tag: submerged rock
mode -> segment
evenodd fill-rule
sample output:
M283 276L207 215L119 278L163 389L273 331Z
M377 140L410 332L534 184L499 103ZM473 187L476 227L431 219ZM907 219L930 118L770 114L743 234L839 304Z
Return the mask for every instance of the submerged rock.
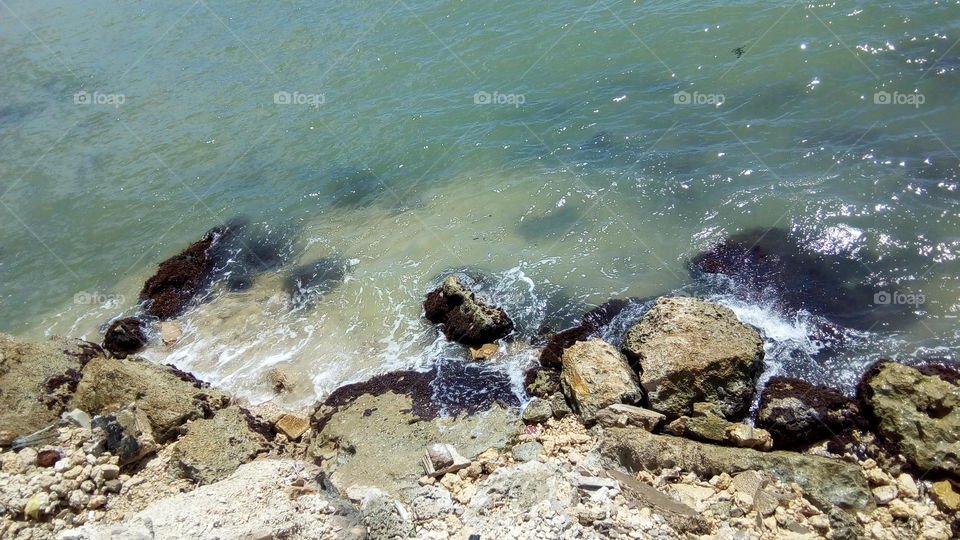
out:
M688 297L661 297L639 323L629 329L624 337L623 351L641 366L640 383L646 391L650 408L674 418L690 414L694 403L704 401L717 405L727 419L739 418L747 411L764 353L761 339L756 331L739 321L730 309L710 302Z
M291 270L284 278L283 289L289 296L294 308L310 307L321 297L343 282L349 267L348 261L339 258L325 257L312 262L301 265Z
M960 388L936 375L925 375L917 369L890 361L880 361L866 371L858 389L859 397L876 433L890 444L920 471L950 474L960 478Z
M513 321L502 309L488 305L476 297L473 292L463 286L455 274L446 278L441 286L429 293L424 303L425 315L428 320L436 324L440 324L445 336L449 339L469 346L478 347L505 337L514 329Z
M757 425L771 433L777 448L795 448L833 437L853 429L866 427L863 416L856 401L831 388L813 385L803 380L785 377L774 377L768 382L761 395L757 416Z
M105 334L103 344L103 348L109 351L118 358L124 358L130 354L136 353L144 347L147 341L146 335L143 329L144 323L139 318L133 317L128 317L116 320L109 326Z
M157 272L147 280L140 294L141 300L148 301L147 313L162 320L173 318L181 314L190 302L208 284L208 279L217 262L212 249L215 244L231 234L233 229L229 224L210 229L202 239L192 244L178 254L160 263Z
M564 351L561 378L562 387L574 410L587 425L596 421L597 413L607 406L620 403L635 404L642 401L643 394L635 373L631 369L625 357L613 346L599 339L593 339L587 342L578 342Z

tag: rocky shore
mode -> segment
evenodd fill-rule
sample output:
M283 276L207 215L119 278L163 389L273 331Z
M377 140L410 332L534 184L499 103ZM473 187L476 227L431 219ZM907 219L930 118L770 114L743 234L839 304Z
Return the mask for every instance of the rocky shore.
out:
M613 300L586 314L580 324L546 339L539 364L530 367L523 399L496 373L473 369L512 345L513 320L451 275L426 297L425 315L449 339L464 343L460 371L393 372L340 388L310 410L285 412L269 403L253 407L170 365L156 365L135 355L148 338L175 339L166 328L214 270L211 247L230 238L224 229L189 247L204 257L172 257L151 280L145 315L110 325L104 346L65 338L30 344L0 335L0 537L21 539L174 538L564 538L954 538L960 535L960 374L951 365L878 362L865 373L855 396L781 376L757 388L764 351L761 337L725 307L692 297L661 297L624 333L621 348L598 338L600 331L624 305ZM275 389L281 393L289 382L277 373ZM177 277L181 262L188 279ZM756 394L760 407L750 412Z

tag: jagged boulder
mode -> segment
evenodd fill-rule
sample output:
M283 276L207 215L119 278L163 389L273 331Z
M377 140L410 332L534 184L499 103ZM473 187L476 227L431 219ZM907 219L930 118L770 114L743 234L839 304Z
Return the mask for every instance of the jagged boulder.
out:
M142 349L147 342L147 338L143 328L144 324L141 320L135 317L129 317L116 320L110 324L104 336L103 347L115 356L119 358L123 358Z
M469 346L478 347L504 337L512 331L514 326L513 321L502 309L488 305L476 297L474 293L462 285L456 275L450 275L444 281L442 285L428 294L424 306L426 318L436 324L441 324L445 336L449 339Z
M616 348L600 339L577 342L564 351L562 361L561 382L563 390L575 411L586 424L595 423L598 411L610 405L621 403L626 404L636 404L642 400L643 394L636 376L630 367L626 359Z
M177 428L189 420L208 417L229 403L229 395L211 388L191 375L170 366L160 366L135 357L124 359L96 357L87 364L77 386L72 405L94 415L106 415L129 403L136 403L138 409L144 412L149 419L157 442L162 443L178 435Z
M877 434L890 444L921 472L947 473L960 478L960 388L936 375L924 375L920 370L901 364L882 360L871 367L865 374L859 386L859 396Z
M623 348L628 357L641 366L640 382L647 394L649 407L672 418L691 414L693 403L706 401L716 404L727 419L740 417L747 411L764 353L761 339L755 330L739 321L730 309L710 302L688 297L661 297L642 319L625 333Z
M779 448L795 448L829 438L853 429L865 427L863 416L856 401L831 388L813 385L803 380L785 377L773 377L767 384L762 393L757 414L757 425L770 432L774 439L775 446Z
M94 357L102 354L102 349L97 345L80 340L57 338L38 343L23 342L4 334L0 334L0 429L18 435L25 435L45 427L59 420L61 414L65 411L80 380L82 367Z

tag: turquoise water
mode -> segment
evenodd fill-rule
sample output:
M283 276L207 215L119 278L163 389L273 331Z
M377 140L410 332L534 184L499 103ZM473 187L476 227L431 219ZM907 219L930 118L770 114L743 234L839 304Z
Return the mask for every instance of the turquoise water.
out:
M426 366L443 347L419 317L419 302L434 277L446 268L479 267L496 277L495 295L532 328L559 313L572 314L616 295L649 297L688 285L687 259L731 233L755 227L785 227L817 249L840 252L864 263L890 293L923 295L916 322L897 329L874 328L831 374L880 356L956 357L960 303L960 197L957 174L960 5L956 2L794 4L789 2L553 2L357 1L346 3L173 2L161 6L109 1L42 3L8 0L0 6L0 203L0 278L0 330L27 337L64 333L98 340L104 321L133 309L139 287L160 262L227 219L241 215L292 240L291 265L334 253L353 262L349 280L310 312L290 312L278 292L279 274L263 275L249 292L224 293L184 317L185 339L172 349L153 347L151 356L176 362L253 397L263 395L262 369L285 362L311 381L301 398L389 368ZM803 321L774 315L770 308L718 297L781 341L802 330ZM530 352L505 354L507 367L526 363Z

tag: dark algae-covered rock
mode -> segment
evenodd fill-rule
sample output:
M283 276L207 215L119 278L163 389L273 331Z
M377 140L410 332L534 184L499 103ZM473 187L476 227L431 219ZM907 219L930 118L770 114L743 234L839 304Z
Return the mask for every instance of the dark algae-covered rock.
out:
M540 355L540 362L542 366L555 369L560 369L564 351L578 341L586 341L591 337L597 337L601 330L628 305L629 301L624 299L612 299L585 313L579 325L564 330L553 335L547 343Z
M109 351L115 356L119 358L123 358L142 349L147 341L147 337L143 329L143 321L135 317L126 317L128 318L119 319L110 324L105 334L103 348Z
M795 448L839 435L851 429L861 429L866 427L861 411L856 401L831 388L813 385L803 380L785 377L772 377L762 392L757 415L757 425L771 433L777 448Z
M202 239L194 243L178 254L162 262L154 275L146 281L140 294L141 300L148 301L147 313L162 320L173 318L181 314L193 298L204 288L216 263L213 246L232 233L233 229L231 225L223 225L212 229L206 233Z
M324 257L312 262L301 265L289 271L284 280L283 286L295 307L308 307L325 294L344 281L348 268L348 262L342 259L333 257Z
M474 293L462 285L458 277L453 275L446 277L441 286L429 293L424 303L425 315L428 320L436 324L440 324L445 336L450 340L470 346L479 346L496 341L508 335L514 328L513 321L502 309L488 305L476 297Z

